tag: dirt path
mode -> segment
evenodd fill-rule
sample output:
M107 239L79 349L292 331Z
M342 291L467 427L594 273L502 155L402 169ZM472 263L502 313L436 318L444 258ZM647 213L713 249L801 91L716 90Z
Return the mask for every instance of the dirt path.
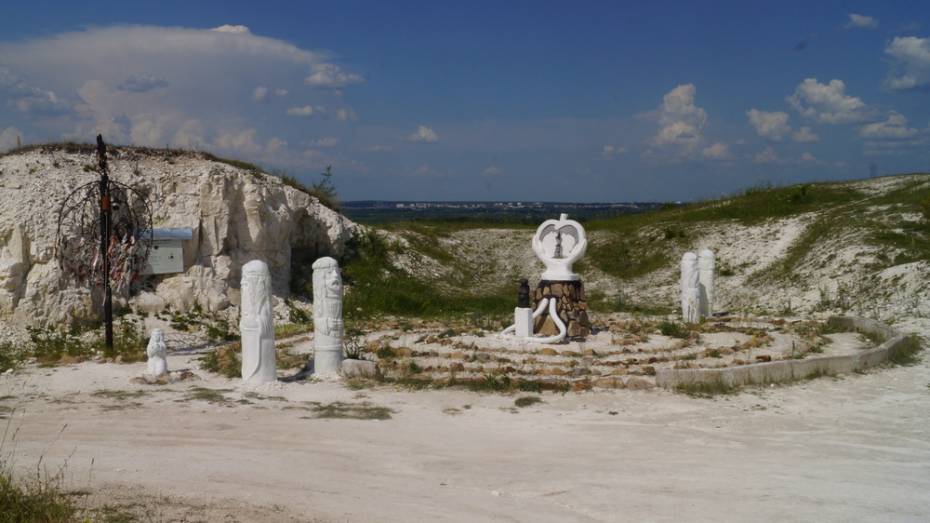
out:
M9 422L16 439L3 447L23 473L33 472L39 456L51 470L68 458L67 475L70 486L106 492L143 492L201 508L194 519L238 521L318 520L323 521L851 521L927 521L930 511L930 363L748 392L707 401L660 391L622 391L543 396L544 403L517 409L512 396L452 391L401 392L388 387L355 391L330 383L281 383L252 392L223 377L193 381L193 386L220 390L220 404L192 398L191 381L163 387L131 384L128 378L142 373L143 365L84 364L54 369L31 369L0 377L0 405L15 408ZM390 419L322 419L320 413L380 417L378 406L391 408ZM173 358L175 369L190 363L182 358Z

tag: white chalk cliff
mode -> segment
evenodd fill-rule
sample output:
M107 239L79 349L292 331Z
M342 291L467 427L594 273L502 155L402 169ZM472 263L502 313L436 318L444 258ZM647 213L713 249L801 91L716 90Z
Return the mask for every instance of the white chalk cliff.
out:
M292 250L305 248L315 256L341 256L357 225L304 192L285 184L277 177L217 161L198 153L188 152L111 148L110 166L112 179L138 187L149 194L155 228L191 228L194 238L184 245L184 273L145 277L145 290L130 299L135 308L152 312L167 306L184 312L197 304L206 311L217 312L238 306L241 265L253 259L265 260L272 274L274 294L280 297L288 295ZM97 318L88 287L67 283L62 278L54 252L58 210L62 199L78 186L96 179L97 174L84 168L94 164L93 150L85 147L46 146L0 157L0 318L26 324L66 322L74 318Z

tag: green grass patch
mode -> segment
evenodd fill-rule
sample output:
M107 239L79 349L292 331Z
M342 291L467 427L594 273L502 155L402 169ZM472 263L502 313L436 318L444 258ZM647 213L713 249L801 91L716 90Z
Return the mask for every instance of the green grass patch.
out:
M767 220L788 217L850 203L864 196L859 192L838 184L804 184L785 187L766 186L748 189L728 198L680 206L668 205L656 211L619 216L610 219L590 221L586 226L588 231L599 233L594 235L588 250L588 257L601 270L615 277L629 279L644 275L668 266L673 260L671 255L687 245L693 226L707 222L733 221L746 225L758 224Z
M457 317L468 314L489 315L502 315L513 309L514 289L507 288L492 292L468 293L467 291L451 296L437 290L435 284L410 275L386 262L398 252L399 247L391 245L376 233L367 232L356 236L344 267L344 278L349 286L345 299L345 313L348 320L364 319L380 315L390 315L406 317L434 318Z
M296 353L282 347L278 347L276 351L276 367L282 369L303 368L312 356L310 353Z
M116 400L121 401L125 401L131 399L139 398L147 395L148 393L142 390L129 391L108 389L101 389L93 392L91 396Z
M282 339L310 332L314 329L312 323L284 323L282 324L276 324L274 328L274 333L275 339Z
M111 350L106 347L101 332L89 339L80 329L73 329L69 331L45 327L26 327L30 337L30 352L40 365L46 366L83 361L99 354L127 363L143 361L147 358L146 353L147 339L141 322L121 318L114 322L114 345Z
M239 341L233 343L215 348L214 350L203 355L200 359L201 368L207 371L220 374L228 378L241 378L241 345Z
M22 350L17 347L12 343L8 342L0 343L0 373L18 367L28 356L28 351Z
M522 396L517 398L514 402L516 407L521 408L528 407L542 402L541 398L537 396Z
M675 386L674 391L688 396L694 398L713 398L722 395L730 395L735 394L741 389L726 384L721 381L706 383L696 383L682 384Z
M225 404L229 402L228 398L223 393L233 392L233 389L213 389L196 386L193 387L189 388L188 392L184 399L187 400L195 400L204 401L215 404Z
M261 401L262 400L275 401L288 402L287 398L280 396L267 396L253 391L249 391L242 394L245 398L257 400Z
M688 338L690 334L690 330L684 325L678 322L664 320L658 324L658 330L663 335L675 338L684 339Z
M50 523L79 521L78 516L79 509L71 498L61 490L58 481L31 481L20 482L13 479L11 474L6 471L0 474L0 523Z
M586 301L589 309L600 313L611 312L627 312L633 314L640 314L654 316L660 316L669 314L673 312L673 308L665 305L659 305L632 301L625 293L621 293L613 295L609 295L596 290L587 292Z
M367 402L352 404L339 401L323 405L315 405L312 410L316 418L325 419L347 419L370 420L384 420L391 419L391 415L394 411L386 407L374 405Z
M745 225L756 224L769 219L788 217L849 203L864 197L862 193L851 188L835 183L812 183L781 187L764 186L750 188L733 197L704 204L697 204L681 209L683 222L733 220Z

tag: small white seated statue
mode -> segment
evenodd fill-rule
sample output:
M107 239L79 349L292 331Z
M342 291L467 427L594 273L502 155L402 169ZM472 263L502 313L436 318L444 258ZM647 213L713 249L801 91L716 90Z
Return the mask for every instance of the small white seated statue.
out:
M699 279L698 260L696 255L692 252L687 252L682 256L681 265L681 275L680 279L681 297L682 320L687 323L696 323L700 321L700 302Z
M273 314L271 302L271 277L268 267L263 261L253 260L243 266L241 284L241 308L240 331L242 354L241 372L243 381L247 383L264 383L276 381L276 358L274 336Z
M166 346L162 329L154 329L151 334L147 347L147 369L146 374L153 377L159 377L168 373Z
M538 258L542 261L546 268L541 276L541 280L556 281L577 281L581 278L572 271L572 265L584 255L587 247L586 235L584 229L577 221L569 220L567 214L561 214L558 220L552 219L544 221L538 228L532 240L532 247Z
M714 283L715 256L712 250L704 249L699 252L698 259L700 302L700 314L704 317L711 317L713 313Z
M340 369L343 356L343 338L344 326L342 313L343 291L342 277L337 261L330 257L322 257L314 262L312 279L313 283L314 353L314 376L336 376Z

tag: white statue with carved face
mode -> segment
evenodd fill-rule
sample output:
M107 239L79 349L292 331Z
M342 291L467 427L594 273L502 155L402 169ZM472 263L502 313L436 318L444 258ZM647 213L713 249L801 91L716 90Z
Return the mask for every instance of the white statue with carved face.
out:
M313 265L313 287L314 301L313 305L314 317L314 374L322 376L332 376L338 373L342 362L344 325L342 314L343 288L341 273L337 261L329 257L324 257L315 261Z
M551 219L542 223L537 230L532 241L532 247L538 258L542 261L546 268L541 276L541 280L556 281L577 281L581 278L572 271L572 265L584 255L587 247L586 235L584 229L577 221L569 220L567 214L561 214L558 220Z
M698 256L699 279L700 301L700 312L703 317L713 317L714 299L715 257L714 252L708 249L703 249Z
M697 255L692 252L687 252L682 256L681 265L681 275L680 280L681 300L682 320L687 323L696 323L700 321L701 314L700 309L699 272Z
M242 353L242 380L248 383L264 383L277 381L276 366L273 315L271 303L271 276L267 265L259 260L253 260L243 266L241 284L241 309L240 330Z
M146 374L155 377L159 377L168 373L166 357L167 355L163 332L161 329L154 329L151 334L149 342L147 346L147 369Z

